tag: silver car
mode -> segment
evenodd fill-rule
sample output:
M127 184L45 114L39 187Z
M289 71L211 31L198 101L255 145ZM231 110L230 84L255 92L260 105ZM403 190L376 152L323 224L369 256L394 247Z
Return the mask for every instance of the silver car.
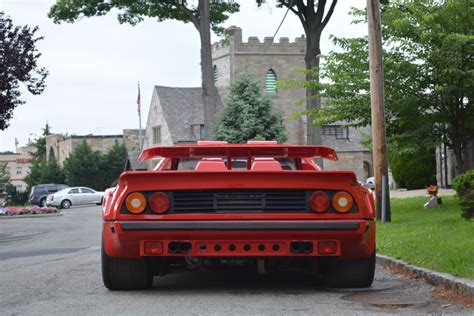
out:
M67 209L72 205L97 204L98 205L102 204L102 200L105 192L101 192L85 187L70 187L72 188L67 188L54 193L47 196L46 205L51 206Z

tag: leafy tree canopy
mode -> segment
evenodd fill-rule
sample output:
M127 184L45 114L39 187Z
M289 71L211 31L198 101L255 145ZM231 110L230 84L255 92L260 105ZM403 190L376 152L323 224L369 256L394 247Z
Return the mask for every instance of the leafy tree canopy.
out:
M244 143L250 140L276 140L281 143L285 142L287 137L286 132L283 126L280 114L273 112L271 100L262 96L260 84L254 80L249 74L243 74L231 84L229 98L227 104L218 121L215 132L215 138L218 140L225 140L231 143Z
M14 26L12 20L2 12L0 12L0 130L4 130L9 126L9 122L13 116L13 110L19 105L26 102L20 99L22 91L20 85L21 82L29 92L35 95L41 94L45 88L45 80L48 74L46 68L38 68L37 61L41 55L36 48L36 43L44 37L36 37L35 34L38 30L38 27L31 28L28 26Z
M102 16L114 9L119 10L118 19L120 23L128 23L134 25L144 20L145 17L155 18L159 21L171 20L175 20L187 23L193 23L196 28L199 29L199 8L191 2L189 4L185 1L171 0L143 0L139 1L135 0L77 0L73 1L67 0L58 0L51 8L48 15L56 24L61 21L72 22L83 17ZM210 21L212 29L216 34L223 34L224 30L221 24L227 20L230 14L239 11L239 5L233 1L211 1L210 8Z
M382 29L384 48L385 98L385 111L387 131L388 136L406 144L417 146L422 145L426 148L441 142L447 143L455 152L458 174L463 166L462 152L468 141L474 137L474 109L472 105L474 89L474 54L474 4L468 0L451 1L419 0L394 0L382 7ZM320 89L326 98L325 107L309 112L318 124L327 124L337 121L344 121L353 126L365 126L371 123L370 99L369 90L370 86L368 58L368 42L366 37L358 38L333 38L334 43L341 47L342 52L332 52L324 58L324 65L321 69L322 83L314 82L286 82L284 86L311 86L315 89ZM365 10L353 9L354 23L365 23Z

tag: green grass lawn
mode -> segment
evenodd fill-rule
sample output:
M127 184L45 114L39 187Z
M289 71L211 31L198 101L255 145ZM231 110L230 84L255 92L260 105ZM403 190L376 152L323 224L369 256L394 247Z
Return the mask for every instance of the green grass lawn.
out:
M391 200L392 214L392 223L377 223L377 252L405 261L416 266L427 268L441 272L446 272L458 276L474 279L474 223L461 218L461 212L455 197L442 197L443 205L436 208L428 209L423 208L423 204L427 201L429 197L416 197L401 199L395 198Z

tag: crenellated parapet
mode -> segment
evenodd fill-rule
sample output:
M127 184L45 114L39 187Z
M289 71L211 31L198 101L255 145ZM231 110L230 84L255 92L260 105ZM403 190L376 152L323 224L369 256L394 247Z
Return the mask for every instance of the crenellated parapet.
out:
M273 37L265 37L262 42L258 37L252 36L248 38L246 42L243 41L242 36L242 29L235 26L233 26L228 29L232 34L228 40L217 42L212 45L212 52L214 59L226 55L232 52L236 54L242 53L243 54L261 54L265 52L265 54L274 54L278 55L285 54L304 54L306 50L306 38L303 36L295 38L291 43L288 37L280 37L277 43Z

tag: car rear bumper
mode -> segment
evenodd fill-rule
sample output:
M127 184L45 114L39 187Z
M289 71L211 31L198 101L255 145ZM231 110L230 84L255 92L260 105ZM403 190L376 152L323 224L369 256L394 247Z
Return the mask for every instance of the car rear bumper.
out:
M375 250L375 224L373 220L331 220L257 221L109 221L103 222L103 234L105 250L108 255L113 257L132 258L147 256L186 256L233 257L300 256L339 256L345 258L364 258L370 256ZM312 244L310 251L295 253L293 247L295 242ZM335 250L330 253L320 253L320 245L328 243L335 245ZM172 252L171 246L177 244L189 245L189 249L185 252ZM162 249L151 253L144 248L150 244L161 245Z

